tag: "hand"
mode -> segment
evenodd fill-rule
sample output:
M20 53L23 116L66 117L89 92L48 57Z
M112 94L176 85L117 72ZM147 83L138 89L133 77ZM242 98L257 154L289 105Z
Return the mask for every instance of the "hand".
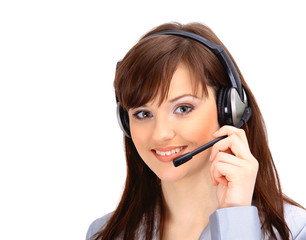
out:
M244 130L229 126L222 126L214 135L215 138L227 135L228 137L218 142L212 147L210 159L212 163L211 168L211 175L213 183L217 188L217 195L219 202L220 208L239 206L250 206L251 204L258 168L258 162L251 153L249 148L247 139Z

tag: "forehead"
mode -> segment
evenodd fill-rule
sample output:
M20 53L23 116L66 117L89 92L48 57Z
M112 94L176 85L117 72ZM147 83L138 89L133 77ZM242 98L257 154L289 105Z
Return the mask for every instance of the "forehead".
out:
M171 99L181 95L187 94L191 94L196 95L200 94L202 95L198 97L200 97L203 95L203 91L201 85L199 81L196 81L195 77L192 75L188 67L187 67L183 64L179 64L171 79L169 90L167 95L167 99Z

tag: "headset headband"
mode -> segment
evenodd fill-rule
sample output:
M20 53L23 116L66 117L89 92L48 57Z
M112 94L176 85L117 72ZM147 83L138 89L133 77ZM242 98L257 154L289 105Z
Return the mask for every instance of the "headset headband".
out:
M144 39L155 36L160 35L174 35L192 39L207 47L209 50L215 54L223 66L226 71L230 81L231 86L225 86L220 88L218 92L217 103L218 117L218 121L220 126L227 125L225 124L241 127L239 124L243 124L247 122L250 117L252 112L248 104L247 97L245 92L243 88L237 71L231 59L227 53L221 45L217 45L205 38L197 34L185 31L177 30L168 30L155 33L143 38ZM118 98L116 95L117 109L117 118L120 126L123 131L127 137L131 137L128 112L121 106ZM120 63L121 62L117 62L117 69Z
M232 87L236 89L242 101L244 101L244 95L242 90L241 81L239 77L238 73L231 59L227 53L221 45L217 45L205 38L201 36L194 33L180 30L165 30L167 31L162 31L154 33L144 38L145 39L153 36L162 35L174 35L189 38L198 42L202 44L211 50L217 57L222 64L227 73L228 76L231 83Z

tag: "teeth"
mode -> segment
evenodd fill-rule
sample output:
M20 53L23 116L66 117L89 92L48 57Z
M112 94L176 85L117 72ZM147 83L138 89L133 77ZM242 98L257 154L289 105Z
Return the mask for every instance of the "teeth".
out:
M164 156L168 156L175 153L179 152L184 148L182 147L174 149L173 150L164 152L156 150L156 153L159 155Z

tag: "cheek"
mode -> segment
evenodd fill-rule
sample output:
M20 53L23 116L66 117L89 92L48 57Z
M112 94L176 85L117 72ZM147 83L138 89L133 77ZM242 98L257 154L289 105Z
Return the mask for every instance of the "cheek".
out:
M131 136L135 146L140 156L143 157L142 154L147 148L147 146L146 144L150 138L151 137L150 132L148 127L142 127L141 125L135 124L135 125L131 122L130 124Z
M213 138L213 133L219 129L218 119L217 114L217 110L216 106L213 105L213 106L207 109L206 109L199 114L189 123L189 127L188 136L194 141L202 144L212 140Z

